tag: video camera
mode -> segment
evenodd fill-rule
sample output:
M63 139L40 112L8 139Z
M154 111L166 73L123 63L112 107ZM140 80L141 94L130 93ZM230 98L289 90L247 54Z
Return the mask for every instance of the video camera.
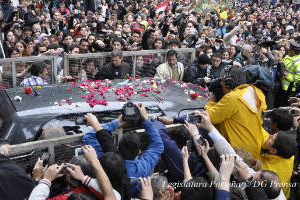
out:
M133 103L134 102L129 101L123 106L122 111L122 117L124 121L139 122L140 122L142 118L141 117L140 113L137 107L138 106Z
M223 90L221 86L221 80L222 79L219 78L215 79L211 80L211 81L208 88L210 92L211 92L216 96L216 100L219 101L224 95Z

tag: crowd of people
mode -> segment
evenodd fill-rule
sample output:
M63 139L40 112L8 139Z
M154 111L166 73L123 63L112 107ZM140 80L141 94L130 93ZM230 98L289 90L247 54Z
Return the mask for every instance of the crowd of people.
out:
M191 122L187 116L172 119L166 116L149 118L144 104L136 105L147 136L147 145L143 143L139 135L133 132L124 133L118 144L114 143L112 132L127 125L122 116L108 123L100 124L94 114L85 115L87 123L94 130L84 134L82 140L83 156L76 156L65 164L46 166L40 158L29 177L23 169L8 158L10 145L0 146L1 199L22 199L27 198L31 200L58 199L130 199L137 198L146 200L243 199L300 199L300 161L298 152L300 145L299 127L300 119L300 18L299 1L234 1L232 9L228 9L221 6L214 9L204 8L200 11L194 9L201 1L138 1L127 0L123 1L86 1L76 0L30 1L20 0L16 6L9 0L3 0L0 11L1 31L5 36L2 44L4 57L45 56L50 55L60 57L57 67L56 79L62 82L67 81L119 79L133 72L132 65L136 63L135 75L159 79L189 82L209 89L210 95L204 111L194 111L193 115L198 119L197 123ZM19 86L33 86L50 84L47 62L37 62L29 66L21 64L16 65L16 76L20 77ZM71 64L68 74L63 73L64 68L62 60L64 54L82 54L111 51L111 57L102 62L98 59L84 59L84 63ZM168 49L165 60L163 55L156 53L150 56L137 56L136 61L123 56L123 51L151 50ZM8 78L12 74L11 65L3 65L0 72L0 88L11 87ZM193 64L188 62L192 59L178 51L182 48L194 48L196 52ZM262 116L265 109L273 109L267 116L270 120L270 125L266 132ZM166 132L166 126L174 123L182 123L183 127L170 133ZM212 6L222 2L210 0ZM155 168L162 165L165 171ZM18 186L20 192L12 191ZM281 106L292 106L288 108L278 108Z

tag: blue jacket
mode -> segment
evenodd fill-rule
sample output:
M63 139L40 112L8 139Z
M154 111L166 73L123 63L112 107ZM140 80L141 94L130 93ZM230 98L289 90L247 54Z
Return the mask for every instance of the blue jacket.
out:
M147 177L151 174L159 159L161 154L164 150L164 146L161 138L158 131L155 127L150 120L146 120L144 123L147 134L148 134L149 144L148 148L144 151L140 157L136 157L135 160L125 160L125 166L127 170L127 177ZM96 131L94 130L84 135L82 141L84 145L89 145L93 146L97 153L98 158L104 153L101 146L96 137ZM118 124L116 120L114 120L108 123L102 124L102 128L109 131L114 131L118 128Z
M166 166L168 170L168 177L171 182L174 182L183 181L184 177L183 162L182 163L181 151L174 140L171 139L166 133L166 128L164 124L162 122L155 120L153 123L159 131L161 137L164 145L164 152L162 155L162 157ZM199 176L203 175L206 171L206 168L204 163L203 162L202 158L201 158L194 152L193 151L190 155L188 162L189 162L189 167L191 171L192 176ZM185 116L182 117L174 120L178 121L176 122L182 121L187 117Z

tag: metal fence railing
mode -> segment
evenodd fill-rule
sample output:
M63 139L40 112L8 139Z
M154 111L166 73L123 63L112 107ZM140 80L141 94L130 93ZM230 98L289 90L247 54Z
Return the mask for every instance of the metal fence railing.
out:
M10 146L12 147L10 158L25 168L27 172L30 172L38 158L43 156L43 154L49 154L48 164L67 162L74 156L75 147L76 149L82 145L82 138L85 133L80 133L82 134L78 134L50 139L45 140L41 140L19 144ZM171 132L183 126L182 124L174 124L170 125L166 125L167 132ZM123 132L118 130L113 133L114 139L114 143L117 144L119 140L122 136ZM134 131L141 137L141 141L144 142L143 140L145 133L145 129L139 129Z
M84 80L88 79L93 80L95 76L101 69L105 65L111 62L111 52L106 52L104 53L94 53L70 55L66 54L62 57L56 56L37 56L14 58L0 59L0 89L7 88L15 88L19 86L23 80L30 76L30 69L33 62L41 61L47 64L48 77L45 81L48 83L60 82L62 76L72 76L72 80ZM123 61L129 64L131 68L129 74L133 77L139 76L140 77L152 77L155 75L156 69L160 64L166 61L166 55L169 50L144 50L140 51L123 51ZM189 48L183 49L176 49L178 56L178 62L182 62L186 68L194 61L195 55L195 49Z
M37 61L44 62L46 65L48 76L45 81L50 84L51 83L55 83L57 74L57 65L58 57L54 56L31 56L31 57L9 58L4 59L0 59L0 88L15 88L20 85L22 81L30 76L30 69L32 64Z
M64 76L72 76L75 80L94 79L96 74L100 71L102 67L111 62L111 55L110 51L105 53L93 53L85 54L69 55L65 55L64 60ZM155 75L155 70L158 66L166 61L166 55L169 50L144 50L140 51L123 51L123 61L127 63L131 66L130 74L129 75L133 77L139 76L140 77L151 77ZM176 49L178 56L178 62L182 62L186 68L194 61L195 53L195 49L189 48L184 49Z

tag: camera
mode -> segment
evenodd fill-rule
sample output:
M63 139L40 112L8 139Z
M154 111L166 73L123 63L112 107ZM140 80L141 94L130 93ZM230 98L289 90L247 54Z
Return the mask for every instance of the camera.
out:
M197 78L197 84L202 85L200 86L205 86L205 82L204 78Z
M83 151L82 148L76 148L75 151L75 156L82 156L83 155Z
M193 141L194 140L187 140L186 144L188 151L189 152L193 152L195 151L195 147ZM201 135L197 141L201 146L205 146L206 144L206 142L202 136Z
M193 114L188 114L187 117L187 121L190 123L194 124L201 123L202 119L201 116Z
M124 121L130 121L137 122L141 121L141 116L139 111L137 107L133 102L130 101L128 102L123 106L122 111L122 117Z
M86 121L85 117L80 117L76 119L75 122L76 125L83 125L87 123L87 119Z
M296 110L290 110L290 112L292 115L296 115L297 114Z
M208 88L210 92L211 92L216 96L216 100L219 101L223 96L224 95L223 90L221 86L221 80L222 79L219 78L215 79L211 80L211 81Z
M186 144L188 152L190 152L194 151L194 145L192 140L187 140Z
M205 146L206 144L206 142L202 136L200 136L200 137L197 141L201 146Z
M50 160L50 153L46 153L46 152L42 154L41 159L42 161L43 159L43 165L48 165Z

